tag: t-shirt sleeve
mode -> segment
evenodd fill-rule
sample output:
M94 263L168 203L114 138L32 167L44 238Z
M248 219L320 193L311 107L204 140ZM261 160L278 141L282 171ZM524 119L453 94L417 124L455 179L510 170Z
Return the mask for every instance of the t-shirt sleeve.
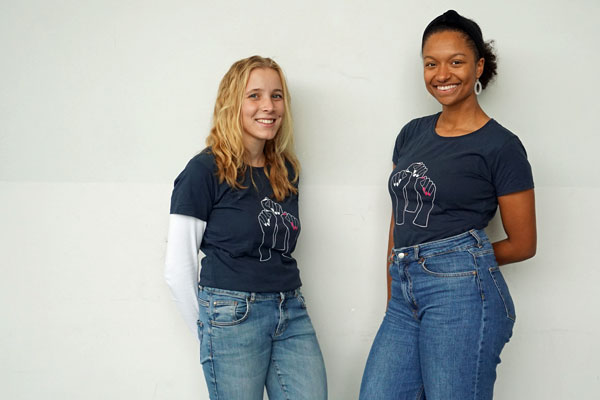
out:
M197 218L203 221L208 221L211 210L214 203L215 183L215 178L212 170L197 160L192 159L175 180L174 187L171 198L170 214L178 214L190 216Z
M395 142L393 153L392 161L395 166L396 166L399 155L406 129L406 126L402 128L402 129L398 135Z
M527 159L527 155L524 147L521 142L517 137L512 137L498 152L493 171L493 178L497 196L501 196L520 191L532 189L534 185L531 167Z

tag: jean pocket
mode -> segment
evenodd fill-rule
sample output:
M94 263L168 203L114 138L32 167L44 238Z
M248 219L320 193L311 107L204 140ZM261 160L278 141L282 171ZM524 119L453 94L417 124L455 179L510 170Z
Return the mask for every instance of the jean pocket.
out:
M210 324L214 326L231 326L240 324L248 318L250 310L250 302L248 298L244 299L240 298L229 298L219 295L212 298L210 317Z
M516 321L516 314L514 304L507 285L501 272L498 266L489 268L490 275L496 287L498 292L504 306L507 318L513 321Z
M467 251L455 251L438 255L422 258L419 262L423 270L430 275L441 277L464 277L476 275L476 266L472 255Z

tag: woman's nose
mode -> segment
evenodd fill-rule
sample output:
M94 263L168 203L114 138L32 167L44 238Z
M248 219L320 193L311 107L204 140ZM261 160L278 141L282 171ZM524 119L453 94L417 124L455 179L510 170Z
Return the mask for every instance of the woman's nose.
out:
M448 66L444 64L441 64L438 69L436 74L436 78L440 81L445 81L449 79L450 78L450 74Z
M265 111L269 111L273 110L273 100L270 98L272 97L264 97L261 103L261 110Z

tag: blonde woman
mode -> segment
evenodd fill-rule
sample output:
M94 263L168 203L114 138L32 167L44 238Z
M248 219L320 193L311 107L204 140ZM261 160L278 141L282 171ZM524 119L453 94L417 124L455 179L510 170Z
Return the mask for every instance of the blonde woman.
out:
M214 110L213 125L205 149L191 160L176 179L171 201L169 236L165 276L184 319L200 340L200 358L211 399L242 400L262 400L265 386L270 399L327 399L325 368L320 349L300 289L301 283L296 262L292 255L300 230L298 207L299 162L294 154L290 99L284 75L279 65L269 58L254 56L235 62L221 81ZM199 282L197 278L199 249L204 253Z

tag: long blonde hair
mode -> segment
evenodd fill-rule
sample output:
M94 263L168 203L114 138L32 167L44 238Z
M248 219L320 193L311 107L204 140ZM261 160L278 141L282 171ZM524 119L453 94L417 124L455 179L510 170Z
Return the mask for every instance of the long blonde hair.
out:
M266 141L264 149L265 161L265 173L269 180L273 190L274 197L279 201L291 194L297 194L297 189L294 184L298 181L300 165L294 151L293 127L290 104L290 97L283 71L277 63L271 59L258 56L253 56L235 62L224 76L219 86L213 117L213 126L206 141L207 146L210 146L217 165L219 182L225 181L233 188L245 188L242 184L248 167L244 160L245 150L242 140L243 130L241 116L242 103L245 90L251 71L257 68L269 68L275 70L279 75L282 85L285 110L281 125L274 139ZM294 176L289 177L286 162L290 164L293 170Z

